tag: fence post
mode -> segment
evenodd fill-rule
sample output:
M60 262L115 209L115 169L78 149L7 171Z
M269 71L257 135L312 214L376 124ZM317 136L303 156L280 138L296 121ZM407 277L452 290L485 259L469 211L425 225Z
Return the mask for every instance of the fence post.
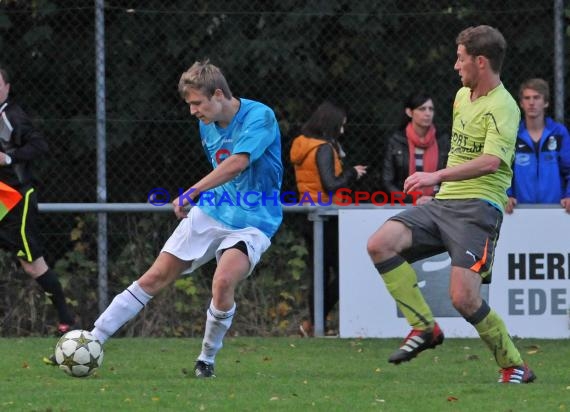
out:
M323 238L324 231L323 226L323 222L326 218L319 214L318 208L316 211L309 213L308 218L313 221L313 265L314 271L313 275L314 279L314 288L313 292L314 298L313 304L314 314L314 336L324 336L324 267L323 263L324 259L324 251Z
M564 38L565 34L564 19L564 0L554 0L554 108L554 116L557 122L564 122L564 97L565 93L564 72Z
M106 117L105 96L106 92L105 87L105 43L104 0L95 0L95 60L96 82L96 125L97 147L97 203L107 203L106 170ZM98 304L100 312L104 311L108 304L108 272L107 217L107 213L98 213L98 234L97 238L98 250Z

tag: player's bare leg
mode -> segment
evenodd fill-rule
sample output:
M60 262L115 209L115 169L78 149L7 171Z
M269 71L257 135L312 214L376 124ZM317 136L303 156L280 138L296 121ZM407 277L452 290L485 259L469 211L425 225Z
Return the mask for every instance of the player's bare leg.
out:
M166 286L173 282L180 274L184 270L190 266L191 262L183 261L176 257L166 252L161 252L151 267L136 281L121 293L115 297L111 303L95 322L95 327L92 331L93 334L102 344L121 327L140 312L155 295Z
M219 261L212 281L212 299L207 312L207 318L202 350L198 358L194 369L196 377L201 378L214 377L214 364L216 355L223 345L223 339L232 323L236 308L234 296L236 287L247 275L250 269L250 264L248 256L237 248L225 249Z

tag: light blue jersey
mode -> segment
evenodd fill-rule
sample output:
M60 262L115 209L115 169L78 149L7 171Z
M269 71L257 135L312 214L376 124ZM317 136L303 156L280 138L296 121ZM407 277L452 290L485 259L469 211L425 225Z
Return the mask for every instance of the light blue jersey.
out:
M281 143L279 127L273 111L262 103L240 98L241 105L228 127L223 128L215 123L205 124L201 121L199 125L203 146L214 169L225 159L234 154L245 153L249 154L249 167L229 182L201 194L200 199L196 203L201 210L213 218L233 228L240 229L248 227L256 227L270 238L274 235L282 221L282 208L279 197L283 173L281 158Z

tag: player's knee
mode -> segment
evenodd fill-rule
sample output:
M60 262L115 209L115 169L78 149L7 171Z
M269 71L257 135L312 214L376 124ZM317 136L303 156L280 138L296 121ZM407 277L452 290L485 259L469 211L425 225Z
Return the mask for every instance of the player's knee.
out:
M20 260L21 265L24 272L33 278L37 278L41 276L47 272L49 268L43 259L37 259L32 262L28 262L24 260Z
M30 276L31 278L36 279L42 275L44 274L39 270L30 266L26 266L22 265L22 268L26 274Z
M222 274L217 273L214 278L212 288L214 293L218 295L224 295L229 292L233 293L235 282L230 278L232 277Z
M450 294L450 299L453 306L458 312L462 313L462 311L461 309L463 308L464 304L463 298L458 294Z
M478 303L477 299L471 295L468 291L459 290L452 293L450 295L451 302L453 306L461 315L465 317L472 313L477 309Z
M377 232L370 237L367 242L367 251L369 255L374 262L379 262L394 254L389 252L391 249L385 239L381 234Z
M140 277L137 282L142 289L148 293L153 296L166 286L172 281L172 276L166 270L157 268L156 267L152 267Z
M370 236L367 242L367 253L372 257L373 257L379 253L381 249L380 248L381 243L379 238L376 234L372 234L374 235Z

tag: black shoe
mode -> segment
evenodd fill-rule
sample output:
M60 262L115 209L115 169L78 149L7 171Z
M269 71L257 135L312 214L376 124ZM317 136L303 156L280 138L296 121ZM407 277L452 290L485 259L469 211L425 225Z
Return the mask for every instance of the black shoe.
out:
M398 363L409 361L417 356L421 352L427 349L431 349L443 343L444 335L437 323L435 323L433 330L430 331L413 329L404 340L403 345L389 357L389 363L400 364Z
M208 378L215 377L214 370L214 365L200 360L198 360L195 365L194 371L197 378Z

